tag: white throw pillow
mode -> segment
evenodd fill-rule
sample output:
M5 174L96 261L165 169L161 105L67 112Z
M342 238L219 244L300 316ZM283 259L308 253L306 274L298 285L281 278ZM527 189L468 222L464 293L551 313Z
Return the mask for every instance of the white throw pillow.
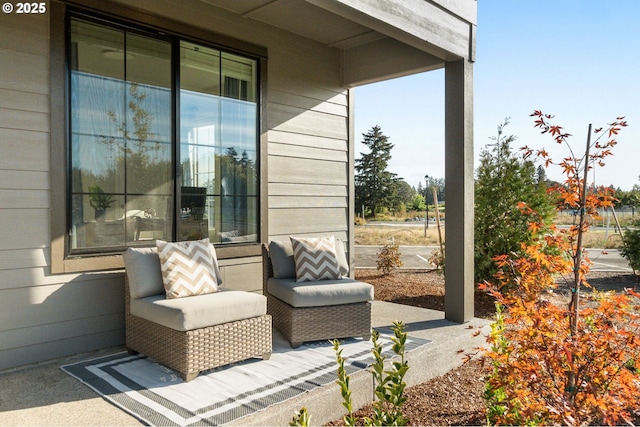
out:
M334 236L318 238L303 238L290 236L292 245L296 271L296 282L312 281L330 279L341 279L341 274L336 253L335 238Z
M172 243L160 240L156 241L164 286L167 299L178 298L212 293L218 291L218 282L212 249L208 238L203 240L179 242Z

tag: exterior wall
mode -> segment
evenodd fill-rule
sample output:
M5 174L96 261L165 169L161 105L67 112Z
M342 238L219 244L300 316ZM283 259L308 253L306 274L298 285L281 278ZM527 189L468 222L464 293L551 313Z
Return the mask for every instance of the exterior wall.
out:
M49 14L31 15L0 14L0 153L0 285L0 369L11 367L124 343L123 294L123 272L119 271L51 274L51 233L49 221L52 195L61 193L50 184L49 173L58 165L50 165L50 125L50 88ZM293 34L232 15L199 2L146 1L122 1L122 3L230 37L267 47L269 56L266 86L266 118L267 162L268 221L263 217L270 239L287 238L291 234L319 235L331 234L348 239L349 162L348 91L340 88L340 57L339 52ZM262 278L261 257L220 259L225 286L259 292Z
M50 200L49 170L49 28L48 15L20 15L3 13L0 17L0 150L0 306L0 368L9 367L116 343L122 341L122 292L117 292L122 287L113 285L121 274L54 276L50 274L49 210Z
M268 161L269 173L269 233L271 239L286 239L292 234L320 235L331 234L346 240L348 229L348 162L347 91L340 92L308 86L305 81L290 73L290 75L271 79L270 84L268 109L269 113L269 156ZM305 79L320 67L322 75L330 75L330 69L324 64L307 62L309 69L303 72Z

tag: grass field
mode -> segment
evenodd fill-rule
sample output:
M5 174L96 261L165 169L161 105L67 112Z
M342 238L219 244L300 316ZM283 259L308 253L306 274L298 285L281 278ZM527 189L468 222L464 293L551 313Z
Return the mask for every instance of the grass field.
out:
M411 226L395 226L361 225L355 227L355 245L383 245L387 243L394 243L399 245L424 246L438 246L438 233L436 225L430 223L425 238L424 222L420 225L416 224ZM619 248L622 242L619 234L615 233L612 227L608 232L602 230L588 231L583 238L584 247L591 248L601 248L612 249ZM444 226L442 226L442 232L443 240L446 241L445 236Z
M355 227L355 245L383 245L387 243L395 243L400 245L423 246L433 246L438 245L438 233L437 228L434 224L430 224L425 238L424 224L421 225L396 227L392 226L365 225ZM444 227L442 227L442 235L444 240Z

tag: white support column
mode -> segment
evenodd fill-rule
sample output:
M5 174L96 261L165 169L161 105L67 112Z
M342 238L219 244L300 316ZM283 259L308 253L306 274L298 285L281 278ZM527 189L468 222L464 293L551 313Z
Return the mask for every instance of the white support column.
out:
M454 62L447 62L445 66L445 170L446 192L446 220L445 317L449 320L460 323L470 321L474 316L474 191L473 142L473 63L464 58Z

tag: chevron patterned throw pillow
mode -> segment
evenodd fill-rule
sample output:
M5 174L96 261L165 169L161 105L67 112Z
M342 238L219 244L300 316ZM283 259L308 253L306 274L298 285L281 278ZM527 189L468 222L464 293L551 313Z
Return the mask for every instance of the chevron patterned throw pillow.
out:
M178 298L212 293L218 291L218 284L209 239L204 239L199 241L169 242L160 240L156 241L165 291L167 299Z
M290 237L292 243L296 274L296 282L300 282L329 279L340 279L341 275L335 248L335 239L333 235L329 237L315 238L308 238Z

